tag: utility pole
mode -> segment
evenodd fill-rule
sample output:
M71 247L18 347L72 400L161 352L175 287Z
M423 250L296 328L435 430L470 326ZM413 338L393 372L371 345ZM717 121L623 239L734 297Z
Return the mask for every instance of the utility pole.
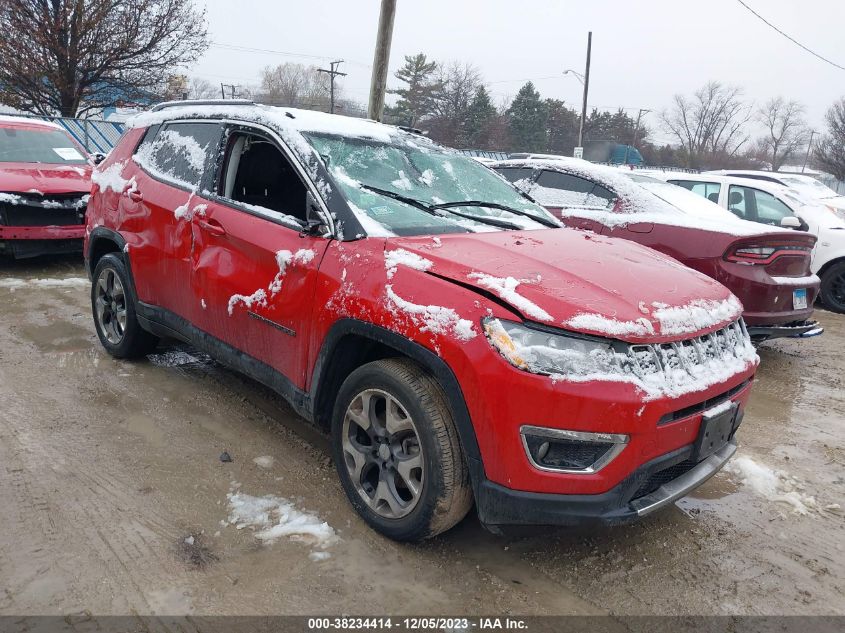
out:
M810 137L805 158L803 163L801 172L804 173L809 157L812 146L813 138L816 132L815 130L810 130Z
M628 165L629 151L630 146L634 146L636 149L636 144L639 132L641 117L644 113L648 113L652 110L640 108L637 116L633 138L631 145L626 144L624 165Z
M578 144L581 153L583 154L583 132L586 118L590 71L592 31L591 30L588 34L586 61L583 86L583 96L581 118L579 127ZM578 152L576 149L576 155Z
M392 35L396 5L396 0L382 0L381 5L371 82L368 109L368 115L370 119L380 121L383 113Z
M330 77L330 113L334 114L335 106L335 76L345 76L348 74L335 70L344 60L338 60L330 63L330 69L326 69L318 68L318 72L327 73Z

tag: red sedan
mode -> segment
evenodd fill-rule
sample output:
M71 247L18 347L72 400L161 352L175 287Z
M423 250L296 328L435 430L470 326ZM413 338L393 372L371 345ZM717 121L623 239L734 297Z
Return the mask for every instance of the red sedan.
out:
M86 152L62 127L45 121L20 117L0 116L0 253L17 258L32 257L47 253L61 253L81 251L85 230L85 212L89 194L92 167Z
M634 241L664 253L724 284L739 298L744 307L743 315L752 338L759 341L779 337L806 337L820 334L824 331L811 317L820 285L820 279L810 271L811 252L817 238L812 235L773 227L762 230L760 225L742 220L701 197L653 178L577 159L557 157L546 159L522 159L497 162L490 166L529 194L568 226Z

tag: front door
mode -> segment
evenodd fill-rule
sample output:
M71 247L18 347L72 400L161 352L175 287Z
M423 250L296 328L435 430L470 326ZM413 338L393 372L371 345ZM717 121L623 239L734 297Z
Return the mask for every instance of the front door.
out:
M189 210L193 236L191 293L193 300L191 320L201 329L221 341L274 368L299 388L305 387L309 329L320 262L329 244L329 238L306 235L303 230L306 213L306 184L273 135L262 130L239 127L229 131L216 192Z

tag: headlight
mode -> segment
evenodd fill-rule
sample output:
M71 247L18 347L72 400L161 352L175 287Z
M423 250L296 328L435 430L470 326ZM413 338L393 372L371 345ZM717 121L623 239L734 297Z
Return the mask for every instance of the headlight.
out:
M838 217L843 220L845 220L845 209L838 208L830 205L826 205L827 208Z
M488 318L483 321L485 333L492 346L512 365L526 371L539 374L568 376L566 377L604 375L608 374L621 375L630 372L630 367L625 366L629 361L626 355L615 351L610 341L549 332L527 327L519 323L493 318Z

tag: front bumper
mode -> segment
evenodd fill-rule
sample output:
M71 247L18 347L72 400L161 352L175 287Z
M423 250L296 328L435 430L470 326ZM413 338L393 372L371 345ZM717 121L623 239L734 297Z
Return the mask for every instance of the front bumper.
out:
M527 492L509 489L486 479L480 463L476 460L470 460L473 477L476 506L480 521L489 527L524 525L569 526L589 524L602 524L611 525L632 522L673 503L704 483L723 467L736 451L736 444L734 439L705 459L695 464L688 463L694 448L690 445L659 457L643 465L615 487L605 493L590 495L564 495Z
M809 320L795 322L782 325L765 325L747 326L747 330L753 341L758 342L778 338L808 338L820 335L824 332L824 329L817 320Z
M51 226L4 226L0 225L0 240L4 241L15 240L53 240L76 239L84 239L86 227L83 223L79 225Z

